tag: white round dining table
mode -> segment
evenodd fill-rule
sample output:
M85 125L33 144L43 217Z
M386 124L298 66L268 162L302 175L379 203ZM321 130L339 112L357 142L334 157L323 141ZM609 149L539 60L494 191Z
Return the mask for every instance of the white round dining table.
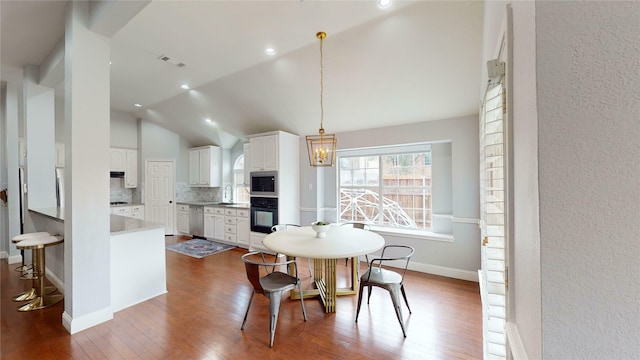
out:
M309 226L303 227L291 227L285 230L273 232L265 237L263 245L271 251L293 257L305 257L314 259L314 277L316 289L303 291L304 293L298 295L306 297L320 296L325 306L325 312L335 312L336 296L340 295L355 294L357 290L357 270L359 266L358 256L374 252L382 248L385 243L384 238L380 235L371 231L344 226L330 226L324 237L317 237L316 232ZM336 283L336 259L353 258L352 265L352 288L338 289ZM299 296L292 294L292 298Z

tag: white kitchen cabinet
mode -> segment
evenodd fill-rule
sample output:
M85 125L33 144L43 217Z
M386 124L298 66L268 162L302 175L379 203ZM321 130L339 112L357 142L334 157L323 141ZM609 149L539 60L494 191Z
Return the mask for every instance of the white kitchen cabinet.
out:
M250 138L250 149L251 147L250 166L251 171L277 171L279 162L278 156L279 144L278 134L269 135L254 137Z
M185 234L189 234L190 231L189 226L189 205L179 204L177 206L177 229L179 233Z
M124 178L125 188L137 188L138 164L138 151L131 149L125 149L125 176Z
M237 209L236 226L236 239L238 246L248 248L250 244L250 232L249 213L249 209Z
M114 148L110 148L110 171L115 172L124 172L125 175L124 180L124 188L136 188L138 180L138 152L136 149Z
M216 226L215 221L215 216L213 213L213 208L209 208L205 207L204 211L204 236L207 238L215 238L215 230ZM209 210L211 211L206 211Z
M131 205L131 210L130 217L142 220L146 219L145 218L145 209L144 205L133 205L132 207Z
M244 163L244 185L250 186L251 159L251 148L249 143L245 143L244 145L243 143Z
M189 150L189 185L195 187L219 187L221 184L222 173L221 162L221 157L222 153L220 147L214 146L205 146L203 147L193 148Z
M233 243L237 243L236 232L236 210L229 208L225 208L224 224L224 238L226 242Z
M110 148L110 171L124 172L126 167L126 149L120 148Z
M251 167L252 171L277 171L278 177L277 183L278 205L278 221L281 223L300 223L300 164L301 140L299 136L282 131L274 131L272 132L249 135L251 162Z
M144 205L133 205L131 206L115 206L111 207L111 213L117 215L144 220L145 218L145 210Z
M225 219L224 215L214 215L215 226L215 230L214 239L223 240L225 239Z
M63 143L56 142L55 145L56 165L54 166L59 167L64 167L65 165L65 144Z
M264 238L265 238L267 234L255 232L251 232L250 235L250 245L249 250L252 251L272 252L266 248L263 244Z

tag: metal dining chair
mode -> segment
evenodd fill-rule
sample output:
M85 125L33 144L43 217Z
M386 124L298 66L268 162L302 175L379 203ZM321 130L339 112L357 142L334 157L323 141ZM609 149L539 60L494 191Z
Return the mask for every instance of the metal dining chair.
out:
M411 315L411 312L403 284L403 281L409 262L415 251L414 247L403 245L386 245L383 249L380 257L372 259L367 270L360 279L357 310L355 321L357 323L361 305L364 287L368 287L367 305L369 303L373 286L383 288L389 292L395 309L396 315L401 326L404 337L406 337L406 333L400 303L400 292ZM404 267L401 273L389 270L383 267L383 262L404 261ZM387 252L387 256L385 258L385 252Z
M264 252L251 252L241 256L244 263L247 277L253 287L252 294L250 298L241 328L243 331L245 326L254 295L261 294L269 298L270 308L270 342L269 346L273 347L274 338L282 295L287 291L289 291L297 287L302 295L302 290L301 283L298 277L295 259L281 262L277 262L277 256L273 262L266 261ZM283 266L287 267L292 264L295 270L294 276L275 270L269 271L268 268L277 269ZM307 321L306 311L303 298L300 298L304 321ZM265 270L266 274L262 277L260 269L262 266ZM268 256L273 256L269 253Z
M354 228L360 229L367 230L367 231L371 229L371 227L369 224L358 222L348 222L344 223L341 223L340 226L350 226ZM345 266L349 265L348 264L349 258L345 258ZM368 264L368 257L369 256L365 255L367 262ZM358 265L358 269L359 271L359 267Z
M271 230L272 232L281 231L286 229L290 227L300 227L300 225L294 224L277 224L272 226ZM309 257L308 259L309 277L313 277L312 270L311 260Z

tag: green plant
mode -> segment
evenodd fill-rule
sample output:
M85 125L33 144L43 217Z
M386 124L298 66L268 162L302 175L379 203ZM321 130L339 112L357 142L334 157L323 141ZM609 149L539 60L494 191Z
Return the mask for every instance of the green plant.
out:
M320 226L329 225L331 224L328 222L319 221L315 223L317 224L316 225Z

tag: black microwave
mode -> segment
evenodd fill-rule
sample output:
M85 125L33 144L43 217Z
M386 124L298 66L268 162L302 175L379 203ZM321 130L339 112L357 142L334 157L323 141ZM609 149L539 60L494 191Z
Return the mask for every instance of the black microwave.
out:
M277 171L263 171L259 172L250 172L250 196L270 196L274 197L278 196L278 186Z

